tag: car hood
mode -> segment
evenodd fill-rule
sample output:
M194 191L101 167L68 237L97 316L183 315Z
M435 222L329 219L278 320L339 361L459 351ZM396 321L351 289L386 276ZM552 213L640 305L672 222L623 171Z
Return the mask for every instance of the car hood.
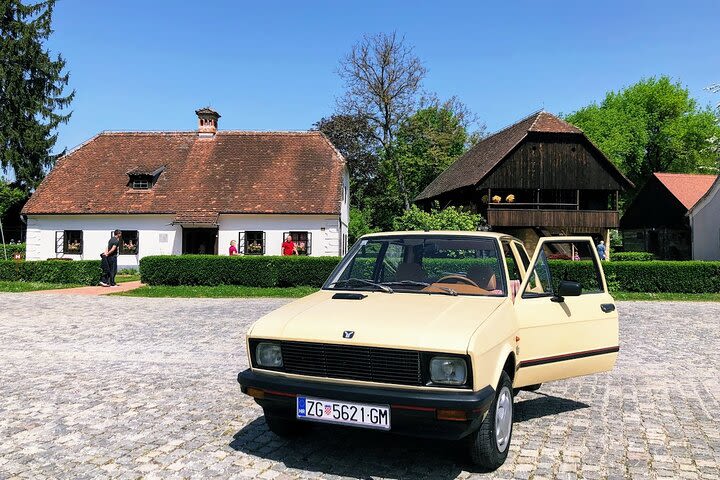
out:
M368 296L362 300L332 299L336 291L322 290L316 293L277 309L256 322L249 335L254 338L260 338L397 348L465 354L472 334L507 298L504 297L456 296L438 294L362 292ZM354 331L353 337L349 339L343 338L344 331Z

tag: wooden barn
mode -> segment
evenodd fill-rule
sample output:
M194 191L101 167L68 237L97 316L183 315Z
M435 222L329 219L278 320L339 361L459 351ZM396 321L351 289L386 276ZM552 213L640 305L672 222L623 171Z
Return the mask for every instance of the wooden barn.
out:
M619 227L618 193L634 186L580 129L547 112L541 111L533 114L508 127L483 139L438 176L415 200L419 206L427 208L437 201L441 207L452 205L465 207L482 214L487 220L492 230L508 233L520 238L533 249L538 237L559 234L589 234L609 244L609 230Z
M620 221L620 225L625 251L647 251L662 259L685 260L692 258L692 238L697 235L697 242L708 241L714 244L716 240L715 233L699 234L691 230L691 222L688 214L708 191L717 179L715 175L666 173L655 173L649 179L626 208L625 212ZM706 222L697 222L701 227ZM704 235L711 238L703 238Z

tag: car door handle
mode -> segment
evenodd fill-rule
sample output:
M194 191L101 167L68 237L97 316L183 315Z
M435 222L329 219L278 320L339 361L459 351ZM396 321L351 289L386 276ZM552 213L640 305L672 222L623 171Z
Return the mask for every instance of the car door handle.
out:
M615 311L615 305L611 303L604 303L606 304L601 304L600 309L605 313L609 313Z

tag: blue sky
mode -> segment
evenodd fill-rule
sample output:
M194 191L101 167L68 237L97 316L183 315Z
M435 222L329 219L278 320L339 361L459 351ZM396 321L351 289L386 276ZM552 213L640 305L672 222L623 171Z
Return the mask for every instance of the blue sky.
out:
M59 129L58 150L77 145L102 130L190 130L197 127L193 109L210 104L221 113L220 129L279 130L307 129L320 118L331 114L343 87L336 73L338 61L362 35L395 30L404 35L428 68L425 89L444 98L456 95L493 131L540 108L556 113L573 111L643 77L667 74L682 82L703 105L720 101L720 96L702 90L710 83L720 82L720 37L717 33L720 3L714 0L691 2L648 1L458 2L391 2L387 1L333 2L144 1L98 2L59 0L56 6L53 35L48 48L65 56L76 93L71 121Z

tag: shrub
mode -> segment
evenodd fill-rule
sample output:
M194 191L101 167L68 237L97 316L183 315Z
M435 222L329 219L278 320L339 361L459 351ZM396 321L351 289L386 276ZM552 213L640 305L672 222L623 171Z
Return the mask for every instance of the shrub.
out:
M656 259L655 255L651 253L647 252L611 252L610 261L651 261Z
M239 285L265 287L321 286L339 262L339 257L214 256L210 255L184 255L180 256L153 256L141 258L140 269L142 282L152 285ZM720 262L674 261L623 261L602 263L610 290L635 292L697 293L720 292ZM597 284L592 263L587 261L549 260L554 283L562 279L578 281L588 289ZM465 271L472 264L477 263L478 259L427 259L425 267L430 276L439 276L448 271ZM369 277L374 260L358 258L353 272L354 276ZM47 262L5 262L14 265L41 263ZM54 262L68 265L98 262ZM90 277L91 281L97 280L98 271L96 266L95 271ZM480 262L497 265L494 260L484 259ZM2 267L0 267L0 280L4 279Z
M607 284L611 290L632 292L673 293L713 293L720 292L720 262L682 261L623 261L619 262L602 262ZM556 260L549 263L554 282L564 279L577 281L584 285L595 285L594 272L590 261L566 261Z
M7 259L13 259L15 254L20 253L22 258L25 259L26 243L19 243L17 244L5 244L5 250L7 253ZM0 247L0 260L5 260L4 252L1 244Z
M150 256L140 259L140 272L142 282L151 285L240 285L262 287L321 286L340 260L336 257L309 257L241 256L183 255L181 256Z
M414 205L400 216L396 217L393 221L393 228L396 230L452 230L456 231L460 230L473 231L486 223L481 215L466 211L461 208L451 206L440 210L437 204L432 207L431 212L425 212Z
M11 281L45 282L50 283L92 285L99 281L101 272L99 260L71 261L56 261L52 260L40 261L24 261L0 260L0 280Z

